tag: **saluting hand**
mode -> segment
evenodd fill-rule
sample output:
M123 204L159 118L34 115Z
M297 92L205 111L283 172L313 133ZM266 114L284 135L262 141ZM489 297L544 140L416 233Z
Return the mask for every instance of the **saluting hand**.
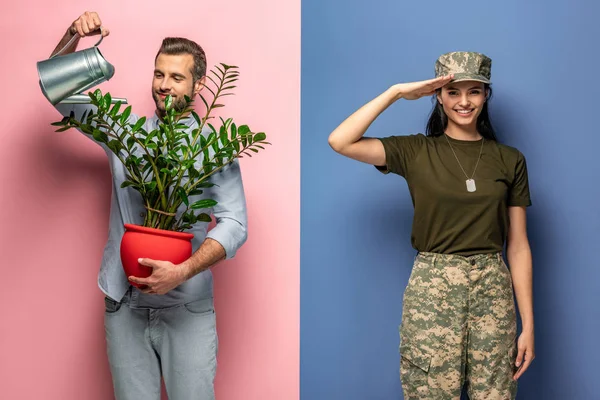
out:
M448 83L454 78L453 74L449 75L427 80L415 82L405 83L394 85L394 89L400 94L401 98L409 100L415 100L425 96L429 96L435 94L436 91Z

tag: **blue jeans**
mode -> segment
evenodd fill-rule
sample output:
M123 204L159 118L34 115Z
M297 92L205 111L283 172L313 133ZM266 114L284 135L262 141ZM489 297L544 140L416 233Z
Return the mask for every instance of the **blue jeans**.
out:
M197 301L174 307L159 309L132 309L126 301L120 303L106 297L105 326L108 356L113 382L116 400L160 400L161 375L164 379L166 388L170 400L214 400L214 379L216 371L217 340L215 315L212 298Z

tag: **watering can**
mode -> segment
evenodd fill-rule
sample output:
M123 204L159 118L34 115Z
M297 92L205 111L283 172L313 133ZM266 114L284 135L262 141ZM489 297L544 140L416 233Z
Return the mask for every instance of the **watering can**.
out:
M60 56L58 55L71 45L78 35L76 34L60 51L48 59L37 63L40 87L46 98L54 105L59 103L66 104L87 104L91 102L89 96L83 92L111 78L114 74L115 68L102 55L97 47L103 40L102 34L100 39L93 47ZM123 98L112 98L112 103L119 101L125 105L128 101Z

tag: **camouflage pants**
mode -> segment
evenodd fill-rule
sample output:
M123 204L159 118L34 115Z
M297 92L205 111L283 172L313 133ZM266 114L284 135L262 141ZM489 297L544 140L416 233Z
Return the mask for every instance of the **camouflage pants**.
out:
M400 329L401 379L405 400L422 399L460 399L461 391L466 383L470 400L513 400L516 395L516 382L512 380L516 355L516 318L511 275L500 254L485 254L468 257L429 253L418 253L409 282L404 294L402 325Z

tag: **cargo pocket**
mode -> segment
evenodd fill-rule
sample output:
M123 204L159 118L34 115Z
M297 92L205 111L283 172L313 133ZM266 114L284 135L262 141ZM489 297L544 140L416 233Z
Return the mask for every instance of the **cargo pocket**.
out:
M413 399L414 398L422 398L429 393L429 387L428 383L431 361L431 354L414 344L408 343L400 345L400 350L401 361L400 372L400 376L405 398Z

